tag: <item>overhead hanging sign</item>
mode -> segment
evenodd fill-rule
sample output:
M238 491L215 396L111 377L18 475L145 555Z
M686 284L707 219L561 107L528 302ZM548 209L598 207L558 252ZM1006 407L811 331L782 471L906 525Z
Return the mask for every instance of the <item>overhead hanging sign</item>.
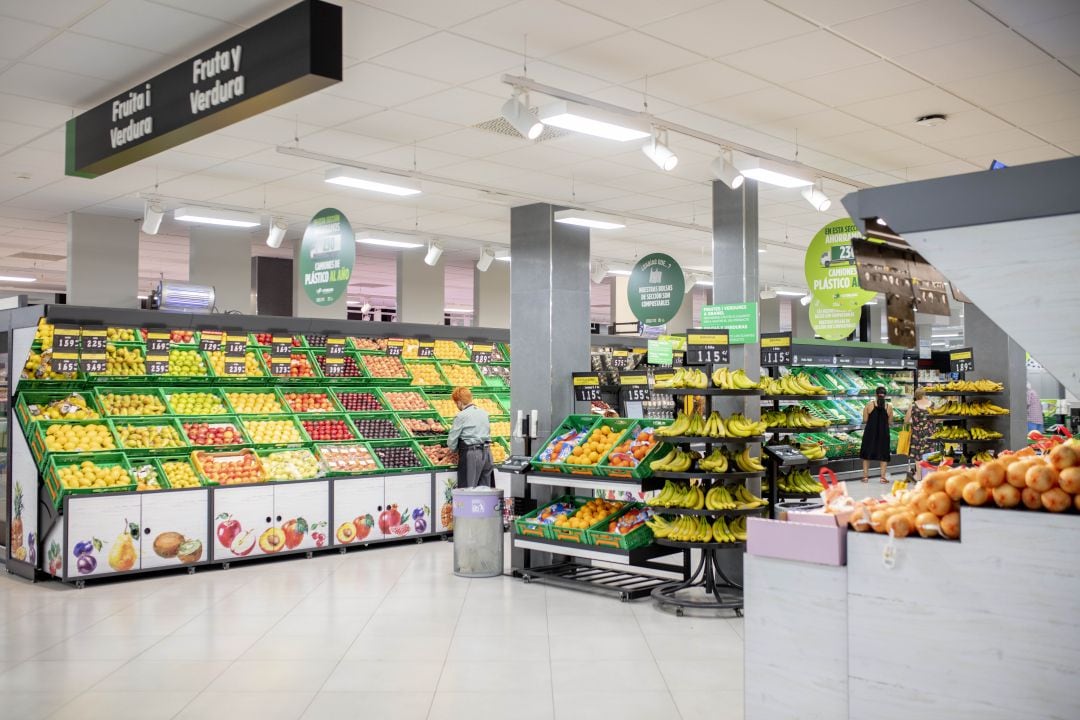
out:
M678 312L684 299L685 282L682 269L674 259L664 253L653 253L641 258L634 267L627 283L627 297L630 308L639 321L645 325L662 325L673 319Z
M66 175L93 178L151 156L332 85L342 80L342 8L320 0L306 0L123 92L92 109L68 121L66 129Z
M975 368L972 348L968 347L950 351L949 356L950 372L956 373L973 371Z
M862 305L875 297L876 293L863 290L859 284L859 274L852 245L853 239L862 237L854 222L847 217L825 225L813 238L807 249L804 263L805 277L811 293L810 322L817 335L827 340L843 340L858 328Z
M318 306L330 305L342 298L346 292L355 262L355 238L350 223L342 212L334 208L325 208L317 213L308 224L301 242L299 263L297 264L298 280L308 298Z
M730 363L730 334L727 330L715 329L699 329L693 328L687 330L687 343L685 357L685 364L690 365L725 364Z
M728 304L707 305L702 308L701 315L701 328L723 328L729 331L729 344L750 344L758 342L758 304L754 302Z

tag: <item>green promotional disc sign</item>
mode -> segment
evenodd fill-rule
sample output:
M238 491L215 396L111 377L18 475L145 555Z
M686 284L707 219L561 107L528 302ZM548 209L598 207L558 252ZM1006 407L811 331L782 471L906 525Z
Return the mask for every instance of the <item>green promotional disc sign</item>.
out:
M299 264L299 279L308 298L317 305L330 305L340 299L346 292L355 262L355 241L352 228L344 214L335 208L327 208L318 212L309 223L301 242Z
M642 258L635 266L630 276L627 289L629 306L638 320L647 325L660 325L672 320L679 310L684 297L684 278L682 269L676 261L668 255L660 253L653 253Z
M859 285L858 272L852 247L852 239L861 236L853 221L846 218L828 223L815 235L807 249L805 260L805 277L811 293L810 322L816 333L826 340L842 340L851 334L858 326L862 305L875 297L876 293L863 290Z

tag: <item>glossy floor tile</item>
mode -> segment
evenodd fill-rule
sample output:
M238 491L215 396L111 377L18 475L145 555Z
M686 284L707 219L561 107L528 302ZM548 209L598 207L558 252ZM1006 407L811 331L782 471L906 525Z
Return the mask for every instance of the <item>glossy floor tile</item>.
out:
M0 717L95 720L226 717L293 720L353 716L440 720L485 717L548 720L596 717L734 720L742 718L743 622L738 618L678 618L645 600L630 603L508 578L466 579L452 576L452 544L424 543L200 571L193 575L150 576L134 581L98 583L79 591L54 583L31 584L0 576Z

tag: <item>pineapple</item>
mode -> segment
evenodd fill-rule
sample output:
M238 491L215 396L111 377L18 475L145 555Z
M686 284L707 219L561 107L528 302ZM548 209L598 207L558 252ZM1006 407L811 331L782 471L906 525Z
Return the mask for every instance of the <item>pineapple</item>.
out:
M23 547L24 537L24 528L22 519L23 503L23 492L20 483L16 481L14 490L13 509L13 518L11 528L11 548L14 549Z
M446 479L444 486L444 502L440 508L440 517L442 525L448 530L453 531L453 520L452 493L456 483L456 477L451 477Z

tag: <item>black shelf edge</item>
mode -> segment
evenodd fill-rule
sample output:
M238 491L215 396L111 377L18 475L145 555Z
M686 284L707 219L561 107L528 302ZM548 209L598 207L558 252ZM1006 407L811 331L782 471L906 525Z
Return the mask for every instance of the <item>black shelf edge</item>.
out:
M767 504L756 508L744 508L721 510L717 510L681 508L672 508L656 506L649 506L657 515L694 515L713 516L717 517L722 516L736 516L753 514L762 512L766 512L770 509Z
M684 542L674 541L663 538L655 538L654 543L661 546L680 549L689 549L693 548L723 550L742 550L746 548L746 543L741 541L732 543L708 542Z
M687 479L712 479L716 480L735 479L742 479L761 476L765 474L764 471L758 472L721 472L723 473L698 471L694 472L660 472L658 471L643 480L656 479L676 479L680 480Z
M807 499L816 499L820 497L819 492L796 492L779 490L778 493L780 497L784 498Z
M982 420L1000 418L1006 418L1010 417L1010 414L1000 414L998 415L931 415L929 416L931 420L949 421L970 420Z
M692 388L661 388L653 387L652 392L656 394L685 395L741 396L753 396L762 394L761 389L731 390L716 388L704 388L700 389Z
M676 436L662 437L663 441L675 444L710 444L714 445L729 444L738 444L738 445L763 442L765 439L765 435L755 435L744 438L732 437L724 437L716 438L701 436Z
M803 433L826 432L832 431L837 432L845 432L860 429L863 425L848 424L846 425L833 425L817 428L779 427L770 427L767 431L768 434L794 434Z
M1003 438L985 439L955 439L957 440L938 438L931 438L932 441L940 443L955 444L966 444L997 445L1003 443Z
M629 487L633 487L639 485L641 481L634 478L611 478L604 476L584 474L535 471L530 470L524 473L516 473L523 475L527 478L534 477L579 480L583 480L615 484L624 484Z
M536 543L551 546L553 554L558 554L559 549L572 550L581 550L606 554L611 556L628 558L630 565L653 558L671 554L671 550L665 550L655 545L648 545L629 550L585 544L569 543L541 538L524 537L514 533L513 538L525 542Z
M950 391L927 391L925 395L932 397L946 397L983 396L987 397L1000 396L1004 395L1005 391L978 391L972 392Z

